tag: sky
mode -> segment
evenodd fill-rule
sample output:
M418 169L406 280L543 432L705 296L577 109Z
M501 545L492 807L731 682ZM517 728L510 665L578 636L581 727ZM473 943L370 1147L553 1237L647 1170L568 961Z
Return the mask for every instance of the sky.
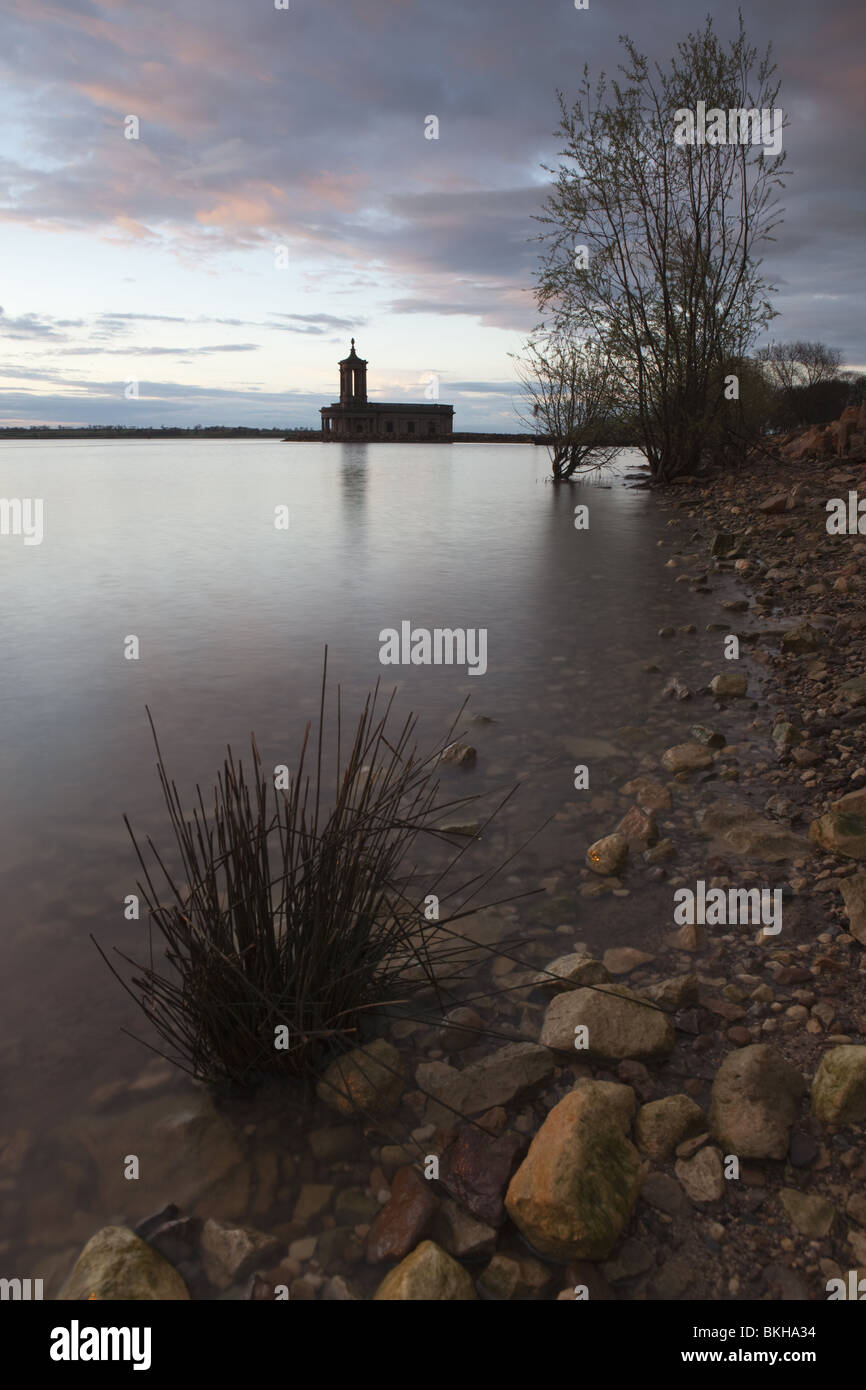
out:
M568 0L186 0L1 0L0 25L0 424L319 426L318 410L338 395L338 362L355 336L372 400L422 400L435 377L440 401L455 405L455 429L519 431L513 359L536 321L532 291L548 165L557 163L557 89L574 98L583 67L615 74L623 32L663 65L708 11L725 40L735 32L736 7L679 0L592 0L580 11ZM746 0L742 8L749 37L761 47L770 41L781 81L789 166L784 223L764 253L766 275L778 288L772 337L817 339L841 349L846 365L866 370L866 281L863 252L866 193L866 9L860 0ZM439 138L425 138L435 115Z

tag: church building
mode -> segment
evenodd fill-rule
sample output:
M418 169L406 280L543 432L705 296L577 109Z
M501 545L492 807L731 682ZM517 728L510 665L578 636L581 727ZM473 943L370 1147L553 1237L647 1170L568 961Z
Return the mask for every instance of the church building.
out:
M374 403L368 401L366 379L367 361L357 356L353 337L349 355L340 362L340 400L321 409L323 440L333 442L349 440L372 440L384 442L452 442L454 406L422 403Z

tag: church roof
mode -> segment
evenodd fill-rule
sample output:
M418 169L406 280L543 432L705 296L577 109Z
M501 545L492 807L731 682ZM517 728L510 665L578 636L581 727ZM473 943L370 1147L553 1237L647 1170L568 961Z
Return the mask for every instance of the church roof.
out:
M345 358L340 360L339 365L352 364L367 365L366 359L362 359L355 353L355 341L353 337L351 340L351 350L349 355Z

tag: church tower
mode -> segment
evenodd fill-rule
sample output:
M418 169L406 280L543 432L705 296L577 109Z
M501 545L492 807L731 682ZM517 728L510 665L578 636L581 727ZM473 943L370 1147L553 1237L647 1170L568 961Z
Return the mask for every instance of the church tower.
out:
M363 407L367 405L366 371L368 362L356 355L355 342L352 337L350 354L339 362L340 374L340 405L346 407Z

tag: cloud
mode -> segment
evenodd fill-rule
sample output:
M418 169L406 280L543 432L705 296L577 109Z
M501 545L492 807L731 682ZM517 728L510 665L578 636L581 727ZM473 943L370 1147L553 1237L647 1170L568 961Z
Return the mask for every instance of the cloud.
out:
M65 339L67 335L61 330L83 326L84 319L55 319L31 313L9 318L0 307L0 336L20 340Z
M138 345L120 348L86 347L65 348L58 351L59 356L120 355L128 358L148 356L176 356L180 355L192 357L216 353L230 353L256 351L260 348L259 344L250 343L174 347L166 346L142 346Z

